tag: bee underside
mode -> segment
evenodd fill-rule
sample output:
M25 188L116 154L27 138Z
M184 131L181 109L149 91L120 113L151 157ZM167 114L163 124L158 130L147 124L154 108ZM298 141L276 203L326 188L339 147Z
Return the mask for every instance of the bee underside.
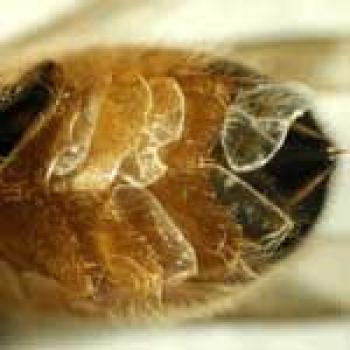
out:
M278 259L285 256L306 234L321 210L329 177L334 163L328 155L332 144L323 134L314 118L312 100L306 87L293 83L279 83L235 63L213 57L191 55L185 51L121 48L117 49L97 49L55 57L33 66L16 80L0 86L0 149L2 160L0 164L0 273L4 277L0 289L4 304L37 311L66 310L69 314L112 315L118 318L159 316L182 310L184 314L230 295L245 288L242 283L253 281Z

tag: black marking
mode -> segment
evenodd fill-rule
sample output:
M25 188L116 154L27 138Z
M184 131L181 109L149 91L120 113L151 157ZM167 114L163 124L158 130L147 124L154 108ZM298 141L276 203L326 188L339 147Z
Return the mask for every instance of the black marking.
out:
M11 85L0 88L0 156L7 156L14 148L30 125L44 112L49 105L55 92L55 77L58 70L57 64L52 61L44 61L34 67L23 75L18 81Z

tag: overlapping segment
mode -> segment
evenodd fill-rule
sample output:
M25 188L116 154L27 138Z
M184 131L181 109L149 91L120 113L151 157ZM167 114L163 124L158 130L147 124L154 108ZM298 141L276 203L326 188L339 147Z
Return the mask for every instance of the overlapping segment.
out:
M86 161L91 147L92 138L100 113L103 99L100 93L98 94L92 94L83 104L82 108L74 113L73 117L69 124L67 145L63 146L63 147L52 161L51 168L48 173L48 177L55 176L66 176L71 173Z
M262 84L249 91L243 92L238 95L234 104L227 111L224 123L221 140L227 162L234 172L247 172L255 170L262 167L270 161L282 146L285 141L289 129L296 119L302 116L304 113L313 109L309 91L305 88L296 84Z
M261 245L264 251L267 252L277 249L291 232L294 226L292 219L276 205L263 195L239 177L226 169L219 167L213 167L210 171L218 196L218 200L225 206L229 207L231 217L233 221L242 226L245 236Z
M67 136L63 135L62 148L57 150L58 156L52 161L47 177L53 176L60 179L74 172L74 177L63 179L70 183L72 188L85 190L90 189L104 189L111 184L118 172L119 166L126 154L136 147L139 135L145 126L151 103L151 93L148 86L143 77L135 73L126 73L117 77L113 76L112 81L104 84L97 84L94 91L90 93L69 121Z
M132 228L132 230L145 239L145 244L150 245L155 252L157 260L163 271L165 282L178 282L196 274L197 268L197 261L194 249L184 237L182 232L152 193L146 189L142 188L138 188L132 185L118 185L113 190L112 198L115 205L115 212L118 218L123 218Z
M147 81L151 94L151 107L147 116L147 123L139 136L137 146L127 153L121 163L117 177L127 184L118 184L113 190L113 199L116 207L116 211L124 217L137 233L145 239L155 251L158 257L159 263L164 272L164 280L170 283L176 283L197 273L197 261L196 254L192 246L185 238L182 231L174 222L153 194L145 188L165 175L168 166L161 160L160 152L166 145L181 138L184 125L184 110L185 106L183 92L174 78L162 77L164 78L152 78Z
M181 137L184 121L184 97L180 88L173 78L152 78L147 82L143 76L132 73L113 78L113 84L109 84L84 100L68 123L67 134L62 133L61 148L51 164L47 177L61 180L73 190L103 189L106 185L115 183L112 192L112 205L105 208L107 217L113 214L107 221L96 217L95 238L99 253L108 268L110 277L123 293L156 288L156 280L160 277L170 283L176 282L195 274L197 266L196 255L192 247L183 236L181 231L167 214L159 202L145 187L166 173L166 166L160 159L159 151L169 143ZM134 283L141 285L135 288ZM149 260L147 264L143 259Z
M170 143L180 139L183 133L185 113L185 106L184 97L180 87L174 78L167 77L160 78L152 78L147 82L151 93L152 106L147 116L147 122L145 127L138 140L137 146L128 153L126 155L119 170L121 176L129 181L133 181L146 186L156 181L165 174L167 167L161 159L162 148Z
M162 78L154 78L150 79L149 84L152 92L153 102L153 108L149 117L148 122L149 126L148 131L150 144L159 147L165 146L169 143L180 139L184 130L185 99L180 87L174 78L167 77Z

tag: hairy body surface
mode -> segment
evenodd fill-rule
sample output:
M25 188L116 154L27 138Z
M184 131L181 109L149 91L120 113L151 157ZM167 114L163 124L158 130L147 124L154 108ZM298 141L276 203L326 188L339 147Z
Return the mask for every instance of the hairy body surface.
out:
M275 82L237 63L178 50L123 48L108 48L64 54L30 67L0 88L0 148L2 159L0 166L0 265L11 283L1 285L2 300L11 299L14 306L37 311L63 310L69 313L100 316L112 315L118 319L152 317L179 313L191 315L244 291L245 285L258 278L267 268L297 245L316 219L322 207L328 179L334 165L330 157L331 143L318 127L306 89L297 85Z

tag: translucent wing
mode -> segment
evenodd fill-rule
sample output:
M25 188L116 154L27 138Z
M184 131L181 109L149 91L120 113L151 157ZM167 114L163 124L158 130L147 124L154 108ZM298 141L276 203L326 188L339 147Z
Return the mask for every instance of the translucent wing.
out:
M234 104L228 110L225 119L222 134L222 144L227 161L231 168L236 172L248 172L260 168L270 161L282 146L284 143L289 129L294 121L305 113L313 108L308 90L298 85L278 84L263 84L252 90L239 94Z
M262 246L263 250L268 251L278 248L280 245L291 232L294 226L292 219L276 205L239 177L223 168L219 167L214 167L211 171L215 184L219 199L222 204L229 207L232 220L238 224L242 225L245 235L252 238Z

